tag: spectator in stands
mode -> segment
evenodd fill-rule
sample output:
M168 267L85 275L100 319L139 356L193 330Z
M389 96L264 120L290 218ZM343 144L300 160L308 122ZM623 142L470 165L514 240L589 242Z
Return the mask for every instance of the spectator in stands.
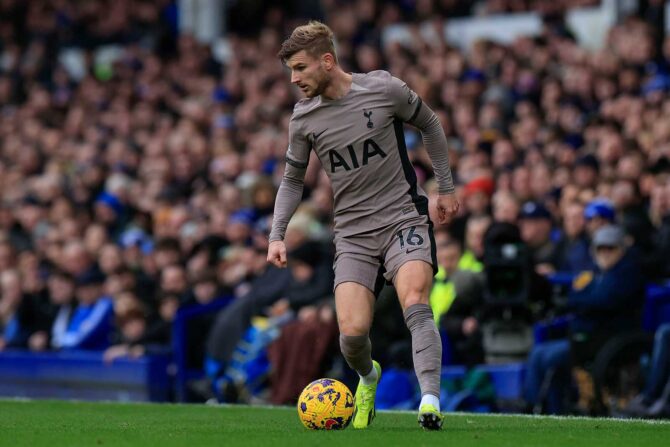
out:
M136 297L128 297L125 304L115 306L115 324L118 329L113 337L112 345L105 350L103 357L106 362L112 362L116 359L122 357L138 358L145 355L169 353L171 348L160 331L152 330L151 324L144 306Z
M99 274L98 269L93 260L87 251L82 241L78 239L73 239L64 246L61 261L63 269L78 279L87 276L92 277Z
M593 270L594 266L590 251L589 240L586 232L584 214L584 206L580 203L575 201L567 205L563 208L563 218L562 233L560 238L557 242L554 250L552 263L558 271L564 272L577 273L588 270Z
M223 372L237 344L250 324L251 319L254 315L265 314L270 317L281 317L292 311L297 313L302 307L312 304L332 293L332 258L319 243L305 242L289 252L289 269L279 269L269 266L263 275L259 276L252 284L251 288L247 294L239 297L219 313L207 341L207 358L211 365L217 365L210 368L215 376Z
M632 237L635 244L643 253L649 253L652 249L652 245L653 227L649 218L649 214L644 207L637 182L637 179L633 180L623 178L617 180L612 187L612 201L618 215L618 220L627 233Z
M119 236L124 227L127 223L128 216L124 204L114 194L104 191L97 196L94 203L94 213L96 221L102 223L110 236L115 239Z
M190 348L188 352L188 364L197 369L203 365L205 357L205 348L207 343L207 339L216 318L216 313L208 313L189 320L187 327L187 344ZM221 292L216 279L216 274L210 270L205 270L198 273L193 280L192 296L186 305L206 305L224 297Z
M650 218L657 231L653 235L653 248L651 253L645 260L645 270L649 272L650 278L657 280L670 278L670 183L658 181L652 188L650 200Z
M97 272L91 272L77 279L75 294L77 301L77 305L73 310L68 307L61 307L54 322L51 344L56 349L78 349L101 350L109 347L113 325L113 304L111 298L102 295L102 286L104 279L103 275Z
M449 225L451 233L459 239L466 231L467 223L471 217L489 216L490 212L491 199L495 186L492 179L488 177L478 177L468 182L464 187L462 192L463 198L463 214L455 218Z
M644 389L641 393L631 400L624 410L624 414L631 417L666 417L670 416L670 323L665 323L657 328L654 338L653 350L649 368L649 372Z
M620 226L607 225L597 230L594 236L592 244L595 262L598 268L598 273L585 273L576 278L567 305L575 316L569 327L569 339L546 342L535 347L529 356L528 371L524 386L525 400L532 407L543 404L542 397L547 399L547 412L558 413L564 411L562 386L566 387L572 361L582 365L587 364L610 337L623 331L637 328L644 295L644 279L636 252L629 249L631 242ZM546 396L539 396L544 380L549 380L551 385Z
M25 331L21 324L18 311L22 303L23 295L21 284L21 278L18 270L7 270L0 274L0 290L1 294L0 301L0 350L10 347L20 347L24 344L26 336Z
M595 188L599 176L600 164L597 158L591 154L586 154L578 159L575 163L574 179L575 183L579 188L584 189Z
M182 258L181 248L178 239L174 238L164 238L157 241L153 254L153 259L155 263L155 267L157 271L163 271L167 266L179 264Z
M584 217L586 220L586 226L589 236L592 237L599 228L614 223L616 218L616 212L613 204L608 200L599 198L588 202L584 210Z
M481 272L475 272L467 270L460 270L458 266L462 251L457 241L448 240L438 245L437 256L439 268L430 296L430 304L435 316L436 324L445 331L453 351L453 363L464 363L470 366L483 362L484 357L482 342L477 313L482 304L483 285L484 279Z
M50 273L47 283L47 292L49 302L44 306L39 308L35 307L32 311L37 315L36 323L31 329L28 341L28 348L33 351L41 351L48 350L51 345L51 341L53 325L56 317L61 310L67 308L67 312L71 312L75 302L75 280L70 274L62 270L55 270Z
M458 269L463 270L478 272L482 271L483 267L481 260L483 256L484 248L484 235L491 223L491 217L484 215L482 216L472 216L467 220L465 238L465 249L459 260Z
M175 264L165 266L161 271L160 276L160 289L161 293L175 295L180 297L180 303L187 303L191 298L191 293L187 279L185 269L181 265Z
M504 222L512 224L516 224L519 215L520 207L519 203L515 195L509 191L501 190L495 193L492 200L493 206L493 219L497 222Z
M296 402L305 384L323 376L332 365L338 349L338 330L333 300L325 300L317 305L311 305L301 308L297 315L297 319L284 326L278 339L268 347L268 358L272 365L272 393L271 402L276 405Z
M122 313L116 313L115 324L118 329L118 333L113 341L113 345L106 349L103 355L104 361L110 363L115 359L121 357L129 357L134 358L141 357L144 353L144 349L141 343L145 334L147 325L145 313L140 304L138 302L137 305L123 309Z
M519 223L522 240L527 244L531 251L531 257L538 273L546 273L555 269L552 263L552 256L555 249L554 244L551 239L552 223L552 216L548 209L542 204L538 202L527 202L522 206L519 218Z

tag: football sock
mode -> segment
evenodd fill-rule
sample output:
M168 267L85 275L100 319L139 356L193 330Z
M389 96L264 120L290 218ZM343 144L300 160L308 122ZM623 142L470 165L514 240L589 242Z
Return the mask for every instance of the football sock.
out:
M440 382L442 347L441 339L433 318L433 312L428 304L414 304L405 310L404 316L406 324L411 334L414 369L419 382L422 396L430 395L435 396L440 396Z
M434 406L437 410L439 413L440 409L440 402L438 397L430 394L427 394L422 397L419 407L420 409L423 405L428 404Z
M356 336L349 336L340 334L340 349L346 361L350 367L358 373L367 385L366 380L373 375L375 380L377 374L373 367L371 355L371 343L368 335Z
M368 385L372 385L377 383L378 379L378 375L377 370L373 367L372 367L369 373L365 375L359 375L363 384Z

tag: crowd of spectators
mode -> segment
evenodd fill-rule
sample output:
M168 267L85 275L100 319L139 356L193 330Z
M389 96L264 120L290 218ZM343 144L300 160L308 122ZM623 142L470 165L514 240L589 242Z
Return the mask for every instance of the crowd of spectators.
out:
M329 274L315 268L309 248L315 241L329 246L332 217L332 191L316 157L309 162L304 200L287 231L287 247L301 263L286 277L272 271L265 260L275 192L283 174L289 116L300 94L275 56L282 40L304 17L289 17L276 7L265 7L256 36L227 35L231 55L221 58L189 35L176 33L175 1L124 0L90 2L0 0L0 348L105 350L105 359L170 350L171 324L179 307L209 303L221 297L258 298L238 312L317 318L313 306L326 296L290 300L292 284ZM322 13L336 35L339 60L345 70L365 72L384 68L408 83L437 113L450 143L450 159L462 210L448 227L437 229L442 267L436 287L458 272L481 272L486 231L493 221L518 225L523 242L528 245L537 275L595 269L591 239L602 226L616 222L628 233L649 281L670 278L670 38L646 21L632 15L611 28L603 50L585 51L556 16L565 8L598 2L562 1L413 2L322 1ZM439 29L445 16L527 9L532 6L553 14L539 37L518 37L510 46L481 40L465 51L450 45L438 33L429 41L416 32L411 43L380 46L383 27L402 21L413 31L427 18ZM449 303L436 311L436 318L467 347L479 339L471 303L457 300L479 286L477 278L461 273ZM424 189L434 198L431 164L416 129L405 129L409 155ZM197 327L191 345L194 365L202 364L211 318ZM261 277L275 286L271 297L258 299ZM100 58L95 49L112 43L116 51L111 59Z

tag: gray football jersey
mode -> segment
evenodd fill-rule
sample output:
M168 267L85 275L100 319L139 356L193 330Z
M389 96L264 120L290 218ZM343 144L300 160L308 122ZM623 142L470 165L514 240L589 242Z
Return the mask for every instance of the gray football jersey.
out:
M351 89L344 97L334 100L328 100L321 97L300 100L296 105L289 126L289 145L286 158L287 163L296 168L303 169L307 166L310 151L314 150L331 180L334 194L334 219L336 237L345 237L377 230L428 213L428 199L418 184L415 172L409 160L404 140L403 122L412 122L421 108L421 99L403 82L384 71L375 71L365 74L353 73Z

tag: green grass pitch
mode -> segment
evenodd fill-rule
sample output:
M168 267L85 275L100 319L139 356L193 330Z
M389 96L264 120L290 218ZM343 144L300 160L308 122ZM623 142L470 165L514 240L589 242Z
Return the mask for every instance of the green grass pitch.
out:
M156 404L133 404L0 400L0 446L56 447L61 446L155 446L159 447L246 446L278 447L283 446L397 446L506 447L530 446L547 447L608 446L643 447L670 446L670 422L636 421L601 419L455 414L447 415L442 432L424 432L417 426L415 414L407 412L380 412L371 428L361 431L350 428L337 432L314 432L302 427L293 408Z

